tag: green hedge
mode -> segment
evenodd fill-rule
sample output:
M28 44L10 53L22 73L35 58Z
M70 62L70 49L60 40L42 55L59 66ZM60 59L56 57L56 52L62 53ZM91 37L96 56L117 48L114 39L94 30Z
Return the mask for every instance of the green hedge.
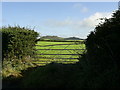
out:
M31 56L33 54L33 50L34 48L35 42L39 34L33 30L28 29L23 27L24 28L22 28L18 26L13 27L9 26L10 27L2 27L2 30L1 29L0 31L2 31L2 57L3 59L6 58L10 58L8 59L13 58L15 58L20 59L25 56Z
M110 65L116 65L120 66L120 39L119 41L120 35L120 12L119 10L114 13L113 12L112 18L106 19L105 18L105 22L103 24L99 24L95 29L93 32L91 32L87 39L86 44L87 51L88 57L90 60L89 62L94 66L96 66L98 68L99 65L101 69L108 66L109 67L113 67Z

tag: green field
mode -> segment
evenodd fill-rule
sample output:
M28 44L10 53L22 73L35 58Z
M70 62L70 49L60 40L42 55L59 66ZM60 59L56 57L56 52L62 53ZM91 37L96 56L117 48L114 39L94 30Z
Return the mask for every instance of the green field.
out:
M78 62L78 59L68 59L71 58L78 58L81 56L79 55L74 55L77 54L81 54L86 50L74 50L77 49L85 49L85 44L80 44L81 42L82 41L78 42L50 42L40 41L35 44L40 46L35 46L35 47L37 51L35 52L38 54L49 54L47 55L36 55L36 57L44 57L42 58L37 58L35 59L35 63L39 64L40 65L44 65L51 62L64 63L68 64L70 63L74 63ZM73 49L71 50L37 50L38 49ZM55 55L57 54L63 54L61 55ZM73 55L67 55L69 54L75 54ZM53 55L48 55L50 54L55 54ZM65 58L66 59L61 59L61 58ZM66 45L69 44L71 45ZM63 55L64 54L66 55ZM52 59L49 59L50 58Z

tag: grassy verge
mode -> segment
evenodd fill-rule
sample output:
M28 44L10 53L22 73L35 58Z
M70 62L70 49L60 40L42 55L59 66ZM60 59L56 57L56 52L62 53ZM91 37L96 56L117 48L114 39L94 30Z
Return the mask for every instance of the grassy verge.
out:
M19 59L4 59L2 65L2 72L1 73L3 78L5 78L10 76L21 77L22 75L21 74L21 70L25 70L30 67L35 67L35 66L32 62L30 57L25 57L22 59L17 60Z

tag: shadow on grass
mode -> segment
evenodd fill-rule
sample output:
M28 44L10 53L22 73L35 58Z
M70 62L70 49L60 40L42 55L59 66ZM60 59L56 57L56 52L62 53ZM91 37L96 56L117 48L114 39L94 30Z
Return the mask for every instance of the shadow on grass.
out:
M28 70L22 71L22 73L23 77L18 78L12 77L13 76L3 79L3 89L12 88L33 88L48 89L56 88L71 89L88 88L120 88L120 84L119 86L120 80L120 72L117 68L113 67L110 69L105 69L105 67L103 72L99 72L98 69L93 69L88 65L87 64L84 58L84 56L79 63L73 64L65 64L51 63L45 66L41 66L27 69Z
M41 66L27 69L28 70L22 71L22 75L23 77L16 78L12 76L11 76L7 78L3 79L3 89L10 88L75 88L77 86L78 78L76 77L79 77L79 72L83 69L79 69L81 68L79 65L75 64L61 64L55 63L51 63L45 66Z

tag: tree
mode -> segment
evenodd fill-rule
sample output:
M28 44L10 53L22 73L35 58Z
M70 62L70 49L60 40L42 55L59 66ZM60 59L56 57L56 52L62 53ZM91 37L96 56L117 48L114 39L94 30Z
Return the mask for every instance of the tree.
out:
M104 23L101 23L97 26L96 26L95 30L91 32L88 36L87 40L86 41L87 52L87 56L90 60L90 64L93 66L98 67L100 67L103 71L104 67L111 67L112 64L113 66L113 64L118 66L119 68L120 64L120 38L119 40L120 36L120 12L118 9L114 14L113 12L112 18L107 19L106 18Z

